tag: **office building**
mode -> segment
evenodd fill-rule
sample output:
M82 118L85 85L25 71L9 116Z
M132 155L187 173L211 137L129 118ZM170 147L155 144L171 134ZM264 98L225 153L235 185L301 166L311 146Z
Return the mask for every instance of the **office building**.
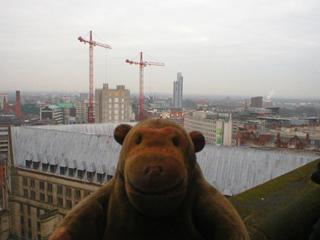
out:
M130 101L130 90L126 89L124 85L119 85L114 89L109 89L108 84L103 84L103 89L96 89L95 94L95 123L105 123L112 122L110 123L125 122L129 122L131 114Z
M70 119L74 119L76 116L76 104L74 103L57 103L57 106L63 108L64 123L66 124L68 123Z
M184 115L184 127L189 131L200 131L204 136L207 144L221 146L232 146L232 119L229 119L229 121L220 120L216 119L212 119L207 113L203 112L194 112L192 116Z
M251 102L250 107L262 108L263 97L259 96L257 97L255 97L251 98Z
M88 122L88 103L82 102L78 102L76 105L76 118L80 120L81 122L86 123Z
M182 107L183 91L183 77L180 71L179 73L178 71L177 76L177 81L174 81L173 88L173 107L176 108L180 108Z
M40 120L49 119L54 119L57 123L58 124L64 124L64 112L63 108L55 105L49 105L51 106L47 106L40 108Z

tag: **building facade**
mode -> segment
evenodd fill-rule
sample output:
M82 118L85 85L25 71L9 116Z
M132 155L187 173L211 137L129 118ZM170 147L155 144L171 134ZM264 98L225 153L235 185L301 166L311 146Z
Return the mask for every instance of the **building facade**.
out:
M114 89L109 89L108 84L103 84L103 89L96 89L95 94L95 123L106 123L129 122L131 117L130 98L130 90L126 89L124 85L119 85Z
M251 102L250 107L262 108L263 98L264 97L259 96L257 97L255 97L251 98Z
M63 108L60 107L55 105L49 105L51 106L46 106L42 108L40 108L40 120L47 119L53 119L59 124L64 124L64 112Z
M187 114L184 118L184 126L187 130L188 131L200 131L204 136L207 144L216 145L222 145L223 143L223 120L216 120L204 118L197 116L187 116Z
M7 100L8 96L7 93L0 93L0 109L4 109L5 105L6 102L7 104Z
M88 122L88 103L82 102L78 102L76 105L76 118L80 120L81 122L86 123Z
M10 232L11 236L21 239L43 240L48 239L58 224L67 213L73 207L84 198L110 180L114 173L117 162L120 145L115 142L110 142L113 136L101 135L104 131L109 133L109 129L103 130L104 126L97 126L98 130L101 134L86 134L56 130L48 130L44 127L16 127L12 128L11 143L8 158L6 162L6 175L11 177L6 180L6 188L3 207L10 210L11 222L6 225L10 227ZM83 141L86 141L90 146L84 148ZM34 146L30 145L33 139L36 141ZM59 125L61 126L70 129L67 125ZM3 233L7 234L8 230L4 229ZM8 239L2 238L0 233L0 239ZM111 126L113 132L114 126ZM98 152L101 157L97 156Z
M7 155L8 151L8 134L9 126L4 124L2 127L0 124L0 154L4 154Z
M182 107L183 91L183 77L181 72L178 72L177 75L177 81L174 81L173 86L173 107L177 108L181 108Z
M121 147L113 138L113 133L117 124L100 124L62 125L34 127L10 127L10 141L8 155L5 168L6 174L4 211L0 211L0 239L8 239L9 234L19 239L47 240L67 212L84 198L104 184L108 182L115 173ZM317 158L317 156L308 156L267 152L250 149L226 148L217 148L209 145L197 154L197 160L207 181L214 186L225 195L236 194L269 180ZM221 162L224 167L216 168ZM216 124L218 130L220 126Z

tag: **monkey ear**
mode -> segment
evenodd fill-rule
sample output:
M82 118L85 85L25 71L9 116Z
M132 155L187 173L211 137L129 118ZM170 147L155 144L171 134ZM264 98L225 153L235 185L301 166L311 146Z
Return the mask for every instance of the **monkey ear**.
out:
M131 130L132 126L127 124L122 124L117 126L114 132L114 137L117 142L118 142L121 146L126 136L130 130Z
M191 131L193 132L189 132L189 136L190 136L194 145L194 148L196 153L201 151L204 148L205 144L205 138L202 133L201 133L197 131Z

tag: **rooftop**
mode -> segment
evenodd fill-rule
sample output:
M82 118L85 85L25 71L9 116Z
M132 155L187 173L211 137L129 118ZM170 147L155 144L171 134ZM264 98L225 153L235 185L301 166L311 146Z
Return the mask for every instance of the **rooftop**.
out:
M33 169L34 163L40 163L39 168L34 170L62 176L60 172L60 167L82 170L89 172L98 173L108 175L114 175L118 160L121 147L113 138L113 134L115 127L120 124L112 123L106 123L104 124L55 125L47 126L30 126L12 127L13 158L15 167ZM197 153L197 158L200 166L207 181L221 191L224 195L233 195L244 191L290 171L308 163L318 158L317 156L302 154L283 152L264 151L252 149L245 149L222 147L216 147L208 145L201 152ZM50 173L50 167L46 170L42 170L42 164L48 164L51 166L57 166L57 170ZM67 172L62 175L68 177L77 178L77 173L73 176L69 176ZM86 173L82 181L89 181ZM93 181L97 181L97 174L94 174ZM104 177L103 182L107 182L107 177ZM133 125L136 123L127 123Z

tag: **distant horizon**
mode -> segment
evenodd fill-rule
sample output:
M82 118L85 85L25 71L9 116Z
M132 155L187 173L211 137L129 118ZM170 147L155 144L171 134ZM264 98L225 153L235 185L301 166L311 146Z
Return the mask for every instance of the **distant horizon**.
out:
M267 100L268 96L255 95L253 96L229 95L199 94L185 93L183 94L184 98L182 99L196 98L200 99L215 98L221 99L228 98L229 96L230 100L234 99L238 100L251 99L251 98L260 96L263 97L263 101ZM11 97L15 96L16 92L16 91L20 91L21 97L23 97L24 93L29 94L77 94L84 93L88 94L90 92L76 91L27 91L15 90L13 91L0 91L0 93L4 93L9 94L7 95ZM302 98L284 97L279 96L269 99L273 101L280 100L310 100L314 101L319 100L320 102L320 99L316 98L308 97L310 98ZM167 96L172 97L173 94L168 92L145 92L144 95L147 96L153 96L155 93L156 97L158 96ZM139 93L137 92L130 92L131 96L139 97ZM66 95L69 96L73 96L71 95Z

